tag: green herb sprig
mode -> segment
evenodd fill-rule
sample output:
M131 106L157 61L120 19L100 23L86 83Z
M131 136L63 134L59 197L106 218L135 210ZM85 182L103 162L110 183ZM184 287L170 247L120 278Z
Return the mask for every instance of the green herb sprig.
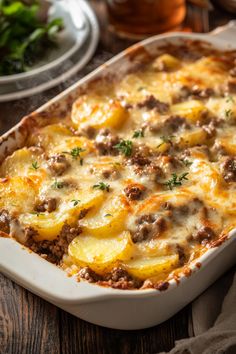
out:
M100 182L98 183L94 185L93 184L93 189L98 189L109 192L110 190L110 185L106 183L102 182Z
M52 185L52 188L57 189L62 189L64 187L64 183L56 180L55 181Z
M172 174L172 178L170 179L166 182L163 184L169 188L169 190L173 190L174 187L181 186L184 180L188 180L187 175L190 173L186 172L184 173L179 176L175 173Z
M144 131L142 129L134 131L134 133L132 137L133 138L139 138L144 137Z
M80 165L83 165L83 157L82 159L80 154L85 151L86 151L86 149L79 147L74 147L76 148L72 148L71 151L63 151L64 154L72 155L70 156L74 159L80 158Z
M33 163L32 161L31 168L32 169L36 170L39 169L40 166L39 166L37 161L34 161Z
M73 203L73 206L77 206L79 203L80 202L82 201L78 199L74 199L70 201Z
M162 136L159 138L163 141L156 147L158 148L164 144L164 143L168 143L172 144L172 139L176 136L172 135L169 135L171 136Z
M128 140L122 140L121 142L115 145L114 144L114 148L116 148L116 149L127 157L131 156L133 147L133 145L132 141Z

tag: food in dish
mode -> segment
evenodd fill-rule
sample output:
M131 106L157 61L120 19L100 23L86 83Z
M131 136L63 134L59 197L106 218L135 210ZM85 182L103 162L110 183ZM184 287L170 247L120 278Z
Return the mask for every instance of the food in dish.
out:
M51 116L32 128L24 147L16 151L4 160L0 169L1 210L0 225L3 236L10 235L46 259L56 264L78 279L122 289L151 288L164 289L168 286L166 280L177 276L180 271L187 270L188 265L208 249L224 238L235 225L236 160L234 139L236 122L236 52L220 52L196 43L190 43L186 46L168 46L168 52L144 62L120 79L100 78L89 84L62 117Z

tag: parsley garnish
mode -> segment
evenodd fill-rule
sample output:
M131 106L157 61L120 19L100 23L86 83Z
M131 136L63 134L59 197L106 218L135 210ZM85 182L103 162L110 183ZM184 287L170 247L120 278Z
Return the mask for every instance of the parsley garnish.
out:
M128 140L122 140L121 142L115 145L114 144L114 148L115 148L125 155L127 157L131 156L132 152L132 149L133 145L132 141Z
M52 185L52 188L57 189L62 189L64 187L64 183L62 182L60 182L56 180Z
M36 215L37 215L37 217L41 215L45 215L43 213L35 211L36 212L32 212L29 214Z
M112 217L112 214L108 213L103 216L105 217Z
M136 138L144 137L144 133L142 129L138 130L136 130L133 135L133 136L131 137Z
M232 114L233 113L231 109L227 109L226 111L225 109L225 116L228 118L230 118Z
M36 170L40 167L39 166L37 161L33 161L35 162L32 162L32 167L31 168L35 170Z
M139 92L146 89L144 88L146 87L141 86L139 87L138 87L137 91Z
M166 186L171 190L175 187L183 185L182 184L183 180L188 180L187 175L190 173L186 172L184 173L183 174L179 176L178 177L176 173L174 173L172 174L172 178L170 179L166 182L163 184Z
M100 182L94 185L93 186L94 189L98 189L103 190L109 192L110 188L110 185L106 183L102 182Z
M231 96L227 96L226 98L226 102L229 103L230 102L235 103L235 101L233 97Z
M181 161L182 161L184 165L188 167L188 166L192 165L193 162L187 159L181 159Z
M71 155L73 159L77 159L79 156L80 160L80 164L82 167L83 163L83 160L80 155L82 151L83 152L87 150L80 147L76 147L74 148L70 151L68 152L69 151L64 151L63 153Z
M164 144L164 143L168 143L172 144L172 143L171 139L175 137L176 136L173 135L169 136L162 136L159 138L163 141L156 147L158 148Z
M71 201L73 204L73 206L77 206L80 201L81 200L75 199L71 200Z

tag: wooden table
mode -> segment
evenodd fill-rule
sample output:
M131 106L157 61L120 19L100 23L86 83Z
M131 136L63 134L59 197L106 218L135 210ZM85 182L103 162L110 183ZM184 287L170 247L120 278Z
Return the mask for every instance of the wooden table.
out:
M123 331L108 329L90 324L71 315L50 304L20 287L0 274L0 354L74 354L133 354L156 353L170 350L174 345L175 340L190 336L192 332L191 319L191 305L186 307L173 317L164 323L150 329L135 331ZM104 5L102 1L91 1L100 19L102 31L102 37L95 55L89 64L79 73L74 78L44 93L26 99L0 104L0 132L4 132L17 123L22 116L30 112L55 95L111 57L115 53L130 45L129 41L114 39L108 34L104 14ZM222 16L221 11L215 11L210 18L211 27L227 22L231 17L227 15Z

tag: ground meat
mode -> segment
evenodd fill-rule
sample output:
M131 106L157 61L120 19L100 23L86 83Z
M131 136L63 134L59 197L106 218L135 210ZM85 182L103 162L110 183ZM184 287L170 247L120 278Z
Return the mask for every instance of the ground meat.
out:
M185 118L177 115L169 115L171 116L167 116L165 120L163 121L150 122L148 125L148 129L153 133L159 133L165 135L169 135L173 133L178 131L180 128L189 129L190 126Z
M226 182L236 182L236 157L229 157L222 163L221 167L223 178L224 178Z
M5 232L3 233L9 234L10 232L10 217L7 211L6 210L2 210L0 213L0 231Z
M228 80L226 90L228 91L226 92L232 93L236 93L236 79L230 79L232 80Z
M151 160L143 154L141 152L137 152L128 160L128 164L133 165L142 166L149 165L151 162Z
M51 156L50 157L47 163L50 170L53 174L54 175L59 176L63 174L70 166L69 162L68 162L66 157L62 154L56 154Z
M107 274L104 278L103 285L107 284L106 283L110 286L114 288L121 289L129 289L140 288L142 284L141 280L136 279L129 275L127 271L126 271L120 267L116 267L112 269L111 273Z
M211 122L207 125L203 125L202 128L207 134L208 138L211 138L215 136L216 134L216 130L215 126L213 122Z
M192 87L186 86L188 85L183 85L177 95L173 97L173 103L177 103L185 101L189 98L198 100L205 99L211 97L215 95L215 91L211 88L203 88L205 89L200 88L196 85L195 85Z
M229 73L232 77L236 77L236 67L232 68L229 72Z
M143 193L145 188L143 187L138 186L134 185L129 185L131 186L127 186L124 190L125 195L131 200L139 200L141 197Z
M63 256L63 255L67 253L69 243L77 236L81 233L81 228L78 226L72 227L67 224L65 224L57 238L51 241L45 240L37 242L35 241L34 237L38 235L37 231L31 227L25 228L25 232L27 239L25 245L30 248L33 252L37 253L44 258L53 263L59 264Z
M215 237L215 233L213 229L209 227L205 226L202 226L196 233L192 235L192 239L198 241L200 243L204 244L208 241L213 239Z
M118 150L113 147L120 142L120 141L119 137L111 133L112 132L108 129L102 129L98 134L96 137L95 142L95 146L98 151L100 155L116 155L118 152Z
M110 168L102 170L102 175L104 178L113 180L119 178L120 176L120 175L119 171L115 168Z
M90 126L85 126L87 127L82 128L80 132L80 134L89 138L89 139L93 139L95 137L96 133L96 129L94 127Z
M51 212L55 210L56 210L57 204L57 199L55 198L46 198L46 199L40 202L40 204L36 205L35 210L38 212L44 212L46 211L50 213Z
M166 222L164 218L162 217L156 217L152 214L146 214L148 215L143 215L138 218L137 218L136 222L137 228L134 232L131 233L132 237L132 240L134 243L141 242L149 238L155 237L156 236L160 233L164 231L166 227Z
M164 102L162 102L157 99L152 95L149 95L144 101L137 104L137 107L140 108L147 108L148 110L152 110L154 109L161 114L167 113L169 109L169 104Z
M93 271L88 267L83 267L85 268L81 268L78 274L80 278L84 279L90 283L93 283L98 281L101 280L101 277Z

